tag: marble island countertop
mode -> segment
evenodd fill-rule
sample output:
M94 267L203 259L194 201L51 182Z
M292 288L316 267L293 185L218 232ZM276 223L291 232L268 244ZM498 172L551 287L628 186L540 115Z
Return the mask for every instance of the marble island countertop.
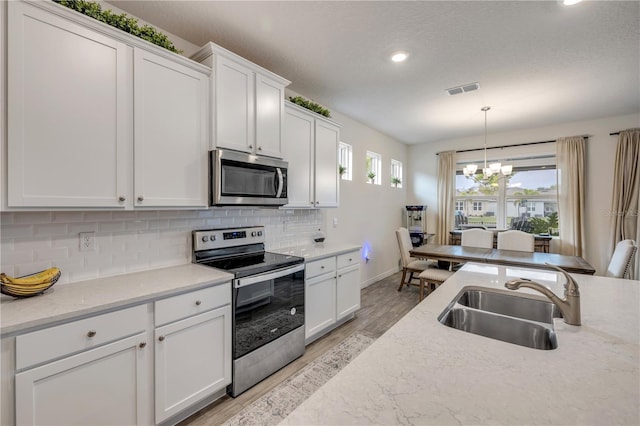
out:
M23 299L17 299L3 295L0 300L0 331L2 336L46 325L76 317L135 304L144 303L151 300L233 280L233 275L217 269L194 264L183 265L90 280L53 286L42 295Z
M268 251L274 252L282 254L296 256L305 258L305 261L312 261L353 251L360 250L360 246L351 244L328 242L322 242L313 244L275 249L269 249Z
M281 424L293 425L404 424L436 425L483 424L522 425L544 424L567 425L640 424L640 281L634 281L573 274L581 292L582 326L571 326L556 318L554 323L559 348L552 350L538 350L503 342L450 328L439 323L437 318L464 286L478 286L504 289L504 282L511 278L525 277L545 284L562 297L564 278L555 272L469 263L430 295L287 417ZM521 289L516 292L540 295L533 290Z

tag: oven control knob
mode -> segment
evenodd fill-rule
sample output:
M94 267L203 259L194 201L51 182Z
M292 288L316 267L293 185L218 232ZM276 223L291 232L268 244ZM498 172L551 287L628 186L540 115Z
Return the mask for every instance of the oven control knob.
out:
M262 234L262 231L258 231L258 236L262 236L263 232Z
M209 236L206 236L206 235L202 237L202 241L205 242L209 241Z
M210 235L209 238L210 242L211 240L212 242L216 240L216 236L214 235Z
M256 237L257 234L254 230L251 234L252 237Z

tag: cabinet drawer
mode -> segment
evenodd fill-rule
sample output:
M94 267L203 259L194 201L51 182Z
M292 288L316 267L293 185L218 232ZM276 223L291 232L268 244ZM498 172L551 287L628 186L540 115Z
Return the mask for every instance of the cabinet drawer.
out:
M355 265L359 263L359 251L355 251L347 253L337 256L337 268L339 269L350 266Z
M307 279L327 273L334 272L336 268L336 264L335 257L331 257L329 258L323 259L307 263L305 269L305 279Z
M92 317L22 335L16 337L16 369L18 370L77 352L85 350L128 336L136 334L146 329L147 305L138 306Z
M155 302L155 325L156 327L214 309L231 303L231 283L227 282L222 284L164 299Z

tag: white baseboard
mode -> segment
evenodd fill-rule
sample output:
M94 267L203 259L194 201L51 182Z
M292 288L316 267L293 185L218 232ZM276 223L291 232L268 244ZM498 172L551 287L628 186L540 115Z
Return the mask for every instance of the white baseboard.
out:
M361 283L361 289L367 287L372 284L378 281L388 277L400 271L400 269L392 269L386 271L371 278L362 282Z

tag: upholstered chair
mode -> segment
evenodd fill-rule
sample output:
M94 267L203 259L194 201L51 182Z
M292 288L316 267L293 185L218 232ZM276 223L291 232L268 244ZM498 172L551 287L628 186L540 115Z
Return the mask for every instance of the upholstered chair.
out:
M492 231L485 230L479 229L470 229L462 231L461 236L461 245L468 247L493 248L493 242L494 236Z
M535 240L534 236L532 234L517 230L508 230L497 233L497 249L520 251L527 252L534 252Z
M618 242L617 244L607 269L606 276L620 278L626 278L631 264L637 248L636 241L629 239Z

